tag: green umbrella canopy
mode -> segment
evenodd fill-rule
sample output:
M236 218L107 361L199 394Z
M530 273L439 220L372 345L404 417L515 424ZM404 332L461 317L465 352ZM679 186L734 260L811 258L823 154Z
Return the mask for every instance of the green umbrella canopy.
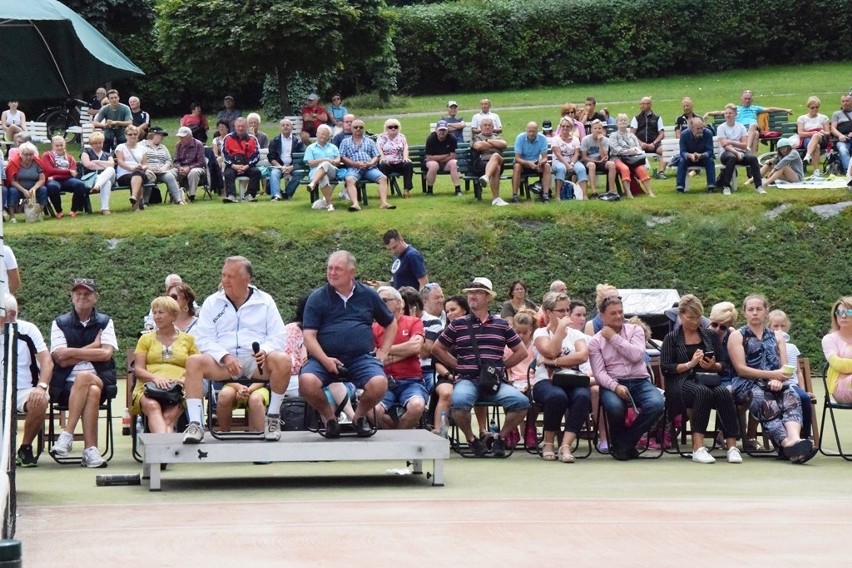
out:
M0 40L3 46L0 50L0 100L22 100L66 97L75 94L87 92L112 80L144 73L99 32L75 12L56 0L0 0Z

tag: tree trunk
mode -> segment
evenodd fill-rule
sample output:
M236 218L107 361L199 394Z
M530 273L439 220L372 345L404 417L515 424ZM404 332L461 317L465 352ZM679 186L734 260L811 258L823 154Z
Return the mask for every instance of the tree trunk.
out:
M280 107L284 116L289 116L292 112L291 104L289 99L288 86L290 75L289 69L285 66L277 66L277 71Z

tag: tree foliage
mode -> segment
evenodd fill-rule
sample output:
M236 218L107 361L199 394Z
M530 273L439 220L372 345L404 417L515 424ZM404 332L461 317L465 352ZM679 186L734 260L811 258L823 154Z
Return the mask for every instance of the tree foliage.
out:
M120 38L124 35L140 31L151 27L154 22L153 0L59 0L85 19L117 45L121 43Z
M158 14L157 25L162 50L168 61L175 65L188 65L215 75L225 69L235 69L252 76L260 83L265 73L278 73L283 110L289 109L286 82L297 72L309 75L332 69L343 71L347 62L362 60L381 50L383 37L384 2L372 0L246 0L238 3L227 0L202 0L194 3L181 0L160 0L157 5Z

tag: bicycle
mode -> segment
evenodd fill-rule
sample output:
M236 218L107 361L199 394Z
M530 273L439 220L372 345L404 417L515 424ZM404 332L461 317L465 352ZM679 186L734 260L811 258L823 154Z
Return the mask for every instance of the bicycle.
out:
M46 109L38 116L37 121L46 123L48 138L58 135L63 136L67 142L74 142L81 135L81 107L87 107L89 103L72 97L70 97L61 105L57 105Z

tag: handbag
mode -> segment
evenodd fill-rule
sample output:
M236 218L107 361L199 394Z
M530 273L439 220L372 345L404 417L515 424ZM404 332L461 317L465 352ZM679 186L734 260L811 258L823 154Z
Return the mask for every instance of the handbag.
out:
M619 156L619 159L629 167L636 167L645 164L646 158L644 154L632 154L634 155Z
M41 221L43 213L41 206L36 202L35 191L33 191L31 198L24 201L23 209L26 223L32 223Z
M499 390L502 377L504 373L504 369L492 364L483 364L479 352L475 334L470 317L468 317L468 327L470 331L472 345L479 369L479 375L478 388L481 393L489 395L496 394Z
M580 372L568 369L561 369L554 372L551 379L553 384L561 388L575 388L590 387L590 377Z
M184 388L183 383L176 381L171 381L167 388L160 388L153 382L146 382L144 385L144 396L157 401L165 405L173 406L181 403L184 395Z
M700 372L695 372L694 377L695 381L709 388L713 388L721 385L721 377L718 373Z
M98 177L98 171L95 171L84 174L80 179L88 190L93 189Z

